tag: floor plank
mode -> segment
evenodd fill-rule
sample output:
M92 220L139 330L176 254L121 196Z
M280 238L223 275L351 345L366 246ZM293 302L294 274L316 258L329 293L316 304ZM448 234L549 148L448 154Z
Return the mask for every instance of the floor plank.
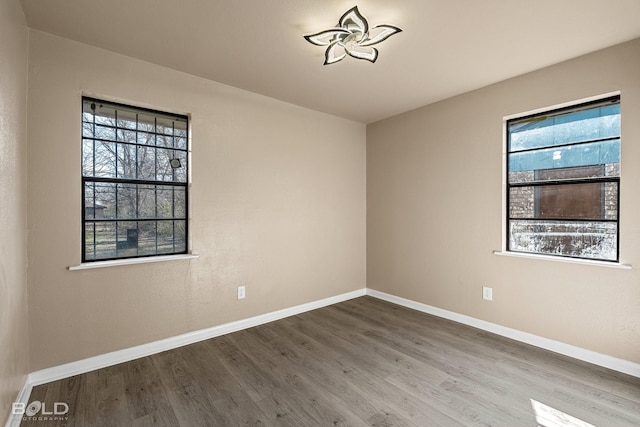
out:
M55 402L67 402L71 411L60 419L47 421L46 426L382 426L538 426L542 417L562 422L571 419L599 427L640 425L640 379L575 360L483 331L369 297L362 297L281 320L118 365L34 387L30 400L43 401L49 410ZM42 426L43 421L25 419L21 426Z

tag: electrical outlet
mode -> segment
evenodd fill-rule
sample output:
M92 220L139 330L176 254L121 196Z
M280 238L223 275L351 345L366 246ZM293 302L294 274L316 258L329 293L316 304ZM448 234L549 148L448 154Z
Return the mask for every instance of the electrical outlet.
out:
M238 300L243 299L246 297L246 293L245 286L239 286L237 290L237 296Z
M483 287L483 299L491 301L492 299L492 288L488 287Z

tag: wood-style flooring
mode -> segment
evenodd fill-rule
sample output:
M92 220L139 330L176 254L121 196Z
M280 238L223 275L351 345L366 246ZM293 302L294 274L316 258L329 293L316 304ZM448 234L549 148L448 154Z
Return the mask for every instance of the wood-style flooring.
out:
M23 420L22 426L348 426L542 426L607 427L640 426L640 379L578 361L479 330L369 297L362 297L267 324L129 362L35 387L29 401L66 402L69 406L68 420L55 421Z

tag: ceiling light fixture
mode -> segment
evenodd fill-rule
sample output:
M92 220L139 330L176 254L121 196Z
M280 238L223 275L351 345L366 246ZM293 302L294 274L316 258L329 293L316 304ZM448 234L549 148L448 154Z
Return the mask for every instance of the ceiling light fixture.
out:
M370 46L380 43L395 34L402 31L400 28L390 25L378 25L370 29L368 22L364 16L360 14L359 9L355 6L342 15L336 27L303 37L308 41L316 46L328 46L325 52L325 58L324 65L332 64L340 61L348 55L354 58L367 60L374 63L378 56L378 50Z

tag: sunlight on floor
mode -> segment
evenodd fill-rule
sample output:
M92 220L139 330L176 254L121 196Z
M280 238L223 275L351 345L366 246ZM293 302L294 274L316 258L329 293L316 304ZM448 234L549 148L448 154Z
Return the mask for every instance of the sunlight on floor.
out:
M595 427L595 426L565 413L557 409L551 407L530 398L537 422L540 427Z

